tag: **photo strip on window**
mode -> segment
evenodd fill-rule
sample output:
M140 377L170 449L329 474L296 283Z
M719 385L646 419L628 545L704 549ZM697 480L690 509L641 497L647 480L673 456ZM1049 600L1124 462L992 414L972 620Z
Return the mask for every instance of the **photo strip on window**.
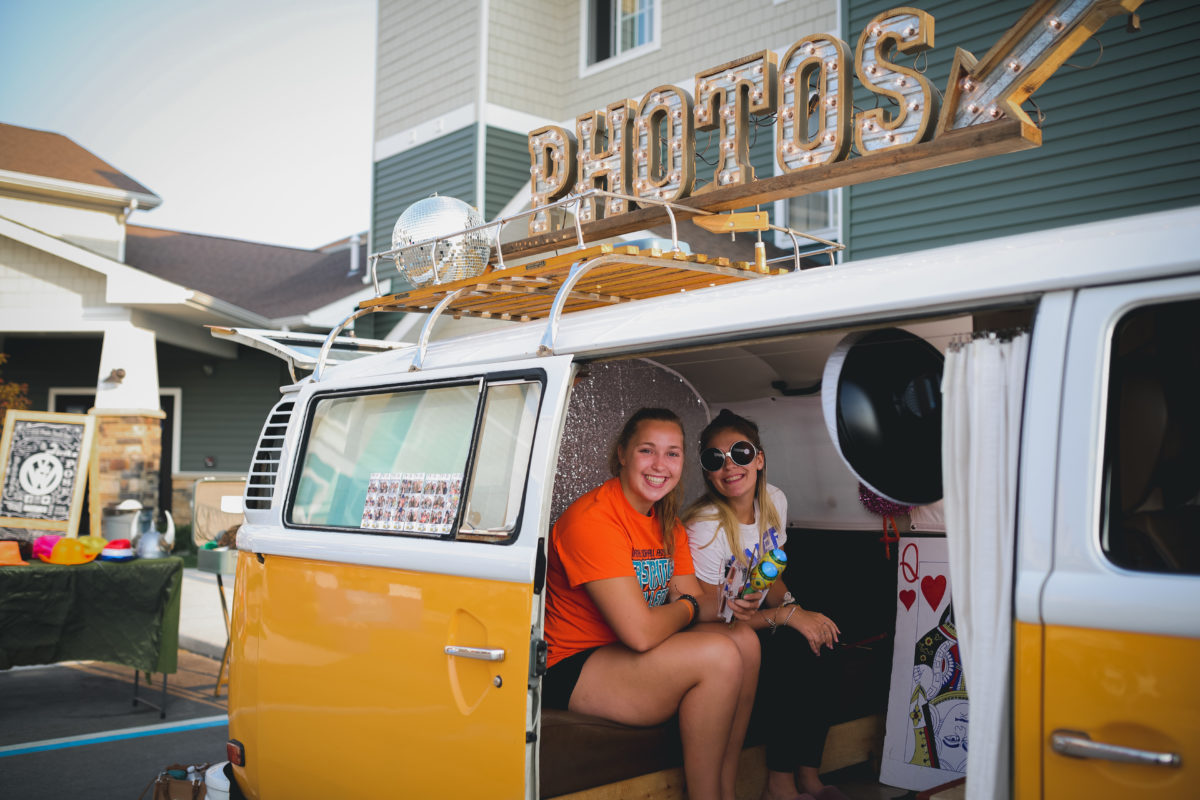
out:
M371 473L365 500L360 527L369 530L388 532L410 532L430 534L445 534L451 532L461 497L462 473Z

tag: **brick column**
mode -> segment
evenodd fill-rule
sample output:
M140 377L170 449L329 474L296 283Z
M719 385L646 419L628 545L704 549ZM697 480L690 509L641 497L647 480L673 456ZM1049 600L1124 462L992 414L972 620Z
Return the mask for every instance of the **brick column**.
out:
M157 509L159 490L159 471L162 452L161 421L166 415L160 411L150 410L92 409L90 413L96 418L94 443L89 475L89 509L92 535L101 535L103 521L117 504L126 499L136 499L146 508Z

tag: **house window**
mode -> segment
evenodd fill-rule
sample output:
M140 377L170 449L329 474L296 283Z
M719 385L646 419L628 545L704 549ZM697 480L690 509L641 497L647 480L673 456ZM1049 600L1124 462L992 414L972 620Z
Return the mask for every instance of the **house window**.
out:
M825 239L833 241L841 241L841 189L833 189L789 198L776 203L776 214L784 226ZM793 246L791 237L786 234L776 232L776 246L790 250ZM798 238L802 251L820 248L819 244L808 239Z
M586 48L586 66L598 65L603 62L616 63L656 47L658 43L659 11L657 0L586 0L585 9L584 32Z

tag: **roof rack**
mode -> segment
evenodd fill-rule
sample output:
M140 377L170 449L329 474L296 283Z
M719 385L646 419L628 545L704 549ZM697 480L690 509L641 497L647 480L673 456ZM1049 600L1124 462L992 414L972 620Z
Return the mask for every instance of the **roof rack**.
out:
M377 297L360 302L357 309L329 333L311 379L319 382L331 343L346 326L363 315L382 311L428 313L409 371L422 369L432 327L444 312L456 318L471 317L518 321L549 320L538 350L539 355L554 354L561 315L572 312L800 270L801 258L828 253L832 266L835 255L844 245L794 230L767 224L761 212L754 230L777 230L792 238L793 255L751 263L684 253L678 238L675 210L706 218L717 214L657 199L639 198L594 188L558 201L477 226L374 254L371 258L371 274ZM404 275L403 252L429 246L434 253L438 242L472 232L494 229L494 262L478 277L443 283L436 281L420 288L389 294L381 293L377 270L379 259L393 258ZM587 246L577 212L580 204L589 197L612 197L664 207L670 220L672 250L605 244ZM574 208L577 249L518 266L506 267L499 238L504 225L513 220L555 208ZM818 249L801 252L800 237L819 244ZM739 230L731 224L725 230Z

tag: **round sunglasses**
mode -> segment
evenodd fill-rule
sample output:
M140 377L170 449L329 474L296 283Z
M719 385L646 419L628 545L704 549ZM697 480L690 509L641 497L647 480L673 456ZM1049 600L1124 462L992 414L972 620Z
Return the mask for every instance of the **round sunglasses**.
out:
M737 466L746 466L752 463L759 451L750 441L740 440L731 445L729 451L724 452L715 447L711 447L702 451L700 455L700 462L703 469L709 472L716 472L723 468L727 457Z

